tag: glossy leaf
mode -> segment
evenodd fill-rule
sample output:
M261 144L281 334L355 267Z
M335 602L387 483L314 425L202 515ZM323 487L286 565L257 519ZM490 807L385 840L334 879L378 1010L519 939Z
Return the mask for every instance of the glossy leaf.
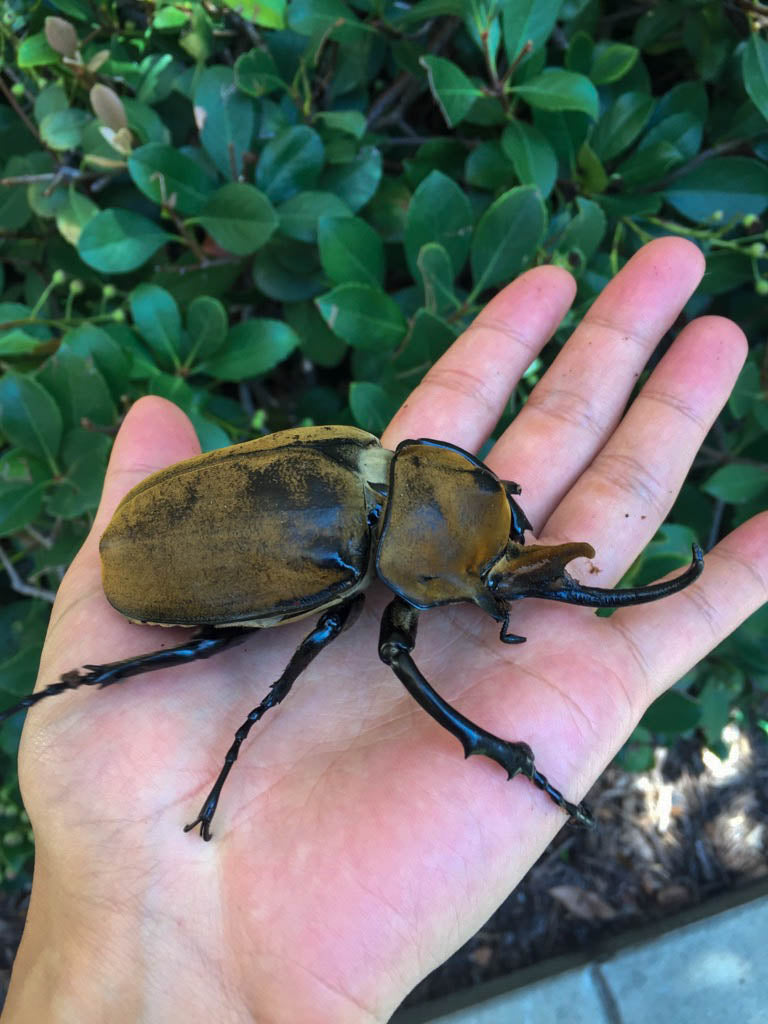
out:
M385 292L367 285L354 283L340 286L316 299L316 304L325 321L332 331L353 347L372 350L393 349L403 337L406 326L404 317L398 306Z
M197 162L171 146L159 143L150 143L135 150L128 159L128 169L134 183L145 195L156 203L167 202L182 215L189 216L196 214L203 208L216 186L215 180Z
M153 222L142 216L127 210L113 209L100 212L87 223L80 236L77 247L81 260L101 273L126 273L136 269L148 261L171 237Z
M296 334L287 324L271 319L252 319L237 325L230 330L225 344L205 365L205 371L218 380L237 381L267 373L279 364L297 347L299 340Z
M768 42L755 31L751 31L748 41L742 52L742 72L745 89L755 105L760 111L764 118L768 119Z
M130 297L130 307L133 320L144 341L155 355L162 366L171 368L179 365L179 348L181 333L181 316L175 300L165 289L153 284L141 284L132 291Z
M519 96L532 107L552 111L581 111L596 119L599 111L599 103L597 91L593 83L584 75L557 68L547 68L538 75L522 84L512 87L510 91Z
M702 223L712 220L714 214L718 214L725 221L750 214L758 216L768 207L768 166L752 158L739 156L725 156L711 158L675 180L665 191L665 197L680 213L694 221Z
M111 426L116 418L116 408L107 384L92 359L76 354L63 342L54 354L50 356L39 372L38 380L54 398L61 413L65 429L79 427L86 421L105 426Z
M249 148L255 125L253 102L236 89L233 69L222 66L206 68L200 77L194 93L195 118L200 131L200 138L203 146L221 174L228 179L236 179L242 171L244 154Z
M29 376L6 372L0 380L0 430L10 442L23 450L53 466L60 446L63 426L61 412L51 395L34 379Z
M547 137L534 126L525 122L513 120L503 132L501 142L503 152L514 167L518 179L521 184L537 186L542 196L547 197L554 186L557 175L557 157Z
M533 53L542 47L553 29L562 4L562 0L501 0L500 7L502 14L503 37L507 58L510 63L517 59L526 44L531 41Z
M476 288L488 288L498 284L506 284L530 264L543 237L546 224L546 216L543 203L536 189L530 186L520 186L503 194L491 205L480 220L472 240L471 253L471 265Z
M349 388L349 405L357 425L377 435L382 433L394 415L400 403L398 398L389 393L378 384L365 381L353 381Z
M320 258L324 271L333 283L359 282L379 286L383 283L385 268L384 248L380 236L366 221L355 217L336 217L322 216L318 222L318 241Z
M280 203L302 190L313 188L324 163L324 147L319 135L305 124L287 129L264 147L257 169L256 182L273 203Z
M702 486L703 491L727 503L740 504L762 495L768 495L768 466L734 463L717 469Z
M222 347L226 340L228 329L227 313L222 303L216 298L209 296L199 296L191 302L187 311L186 322L191 347L186 359L188 365L194 361L204 359L212 355Z
M260 190L246 183L230 182L212 194L199 214L191 222L198 223L208 231L221 248L236 255L245 256L257 251L266 243L278 227L278 216L268 197Z
M430 88L449 127L453 127L462 121L477 99L483 96L482 90L472 83L459 66L444 58L433 56L426 56L421 58L420 62L427 72Z
M346 203L332 193L308 190L295 195L280 206L278 210L281 232L288 237L298 241L316 243L317 239L318 222L323 217L341 218L352 215Z
M468 253L474 220L474 214L467 196L455 182L438 171L433 171L414 192L408 211L405 234L405 252L412 275L416 277L418 273L418 256L422 246L430 242L436 242L444 247L450 258L455 276L462 269Z

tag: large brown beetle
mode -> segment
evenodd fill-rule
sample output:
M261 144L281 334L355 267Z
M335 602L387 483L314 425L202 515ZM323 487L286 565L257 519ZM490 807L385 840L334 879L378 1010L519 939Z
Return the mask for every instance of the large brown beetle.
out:
M105 596L120 613L138 623L203 627L188 643L129 659L72 671L0 714L1 720L50 696L85 685L106 686L130 676L210 657L256 629L274 626L320 612L320 617L269 692L238 729L218 778L189 830L199 825L203 839L211 839L210 826L225 780L252 725L286 696L297 677L360 613L364 590L376 576L395 593L381 621L379 654L423 708L462 743L465 755L484 754L513 775L524 774L581 824L594 823L587 807L567 801L535 767L532 750L526 743L505 741L474 724L441 698L422 675L411 657L421 610L462 601L472 601L499 623L503 643L522 643L525 639L508 631L510 603L528 596L598 608L610 608L652 601L683 589L697 578L703 567L702 551L694 545L692 565L674 580L638 588L611 590L582 586L564 568L571 559L595 556L590 544L524 545L524 533L532 527L514 497L521 492L517 484L501 480L476 457L446 442L425 439L402 441L394 453L382 448L376 436L349 426L326 426L285 431L192 458L150 475L124 497L100 541Z

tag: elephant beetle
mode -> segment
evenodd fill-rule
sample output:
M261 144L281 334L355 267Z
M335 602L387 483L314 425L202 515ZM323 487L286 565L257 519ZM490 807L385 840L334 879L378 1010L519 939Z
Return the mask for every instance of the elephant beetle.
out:
M457 602L473 602L500 624L500 641L512 645L525 640L508 629L511 603L528 596L596 608L613 608L653 601L689 586L703 570L702 551L694 545L692 565L675 579L638 588L609 590L581 585L564 567L574 558L595 556L588 543L525 544L524 533L532 527L515 499L520 486L500 479L473 455L449 443L427 439L402 441L392 453L371 433L348 426L321 426L284 431L194 457L150 475L123 498L99 542L106 599L134 623L199 627L186 644L107 664L71 671L0 715L0 720L57 693L85 685L106 686L131 676L211 657L256 629L268 628L311 615L320 616L266 696L238 728L220 772L197 817L184 830L197 827L207 841L222 787L253 724L286 697L298 675L360 614L364 591L376 576L394 593L381 622L379 654L424 710L461 742L466 756L483 753L509 773L525 775L576 821L591 827L593 819L585 805L570 803L535 767L532 749L525 743L505 741L471 722L440 697L420 672L411 655L422 610Z

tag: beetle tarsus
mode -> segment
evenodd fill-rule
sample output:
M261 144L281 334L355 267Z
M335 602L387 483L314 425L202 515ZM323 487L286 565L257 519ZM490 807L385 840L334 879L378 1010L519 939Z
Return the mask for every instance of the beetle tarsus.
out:
M358 595L343 603L332 607L321 616L316 626L300 644L282 675L272 684L268 693L258 706L252 710L236 732L233 742L226 754L222 768L199 813L194 821L184 826L184 831L189 832L200 824L200 834L205 841L211 840L210 825L216 810L222 789L231 769L238 757L240 748L252 727L267 711L281 702L291 690L293 683L319 653L357 619L363 605L364 595Z
M592 815L584 805L576 805L566 800L560 792L550 785L546 777L535 769L533 752L527 743L507 741L486 731L456 710L435 691L417 667L410 654L415 644L419 612L397 597L386 609L382 621L379 650L381 659L389 665L408 691L427 713L461 742L466 757L483 754L506 770L509 778L521 773L545 792L561 809L586 826L593 823Z

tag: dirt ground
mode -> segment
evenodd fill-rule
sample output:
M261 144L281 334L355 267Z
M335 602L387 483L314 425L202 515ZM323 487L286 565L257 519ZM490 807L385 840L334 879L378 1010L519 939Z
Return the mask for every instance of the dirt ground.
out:
M554 956L587 949L608 936L615 936L696 905L715 895L768 876L768 742L761 731L745 732L731 724L725 735L731 751L724 763L692 742L682 742L672 751L660 751L654 771L631 775L611 767L590 793L589 802L600 826L594 832L565 827L518 887L480 931L448 961L423 981L402 1005L413 1006L489 980ZM26 895L0 897L0 1006L23 925Z

